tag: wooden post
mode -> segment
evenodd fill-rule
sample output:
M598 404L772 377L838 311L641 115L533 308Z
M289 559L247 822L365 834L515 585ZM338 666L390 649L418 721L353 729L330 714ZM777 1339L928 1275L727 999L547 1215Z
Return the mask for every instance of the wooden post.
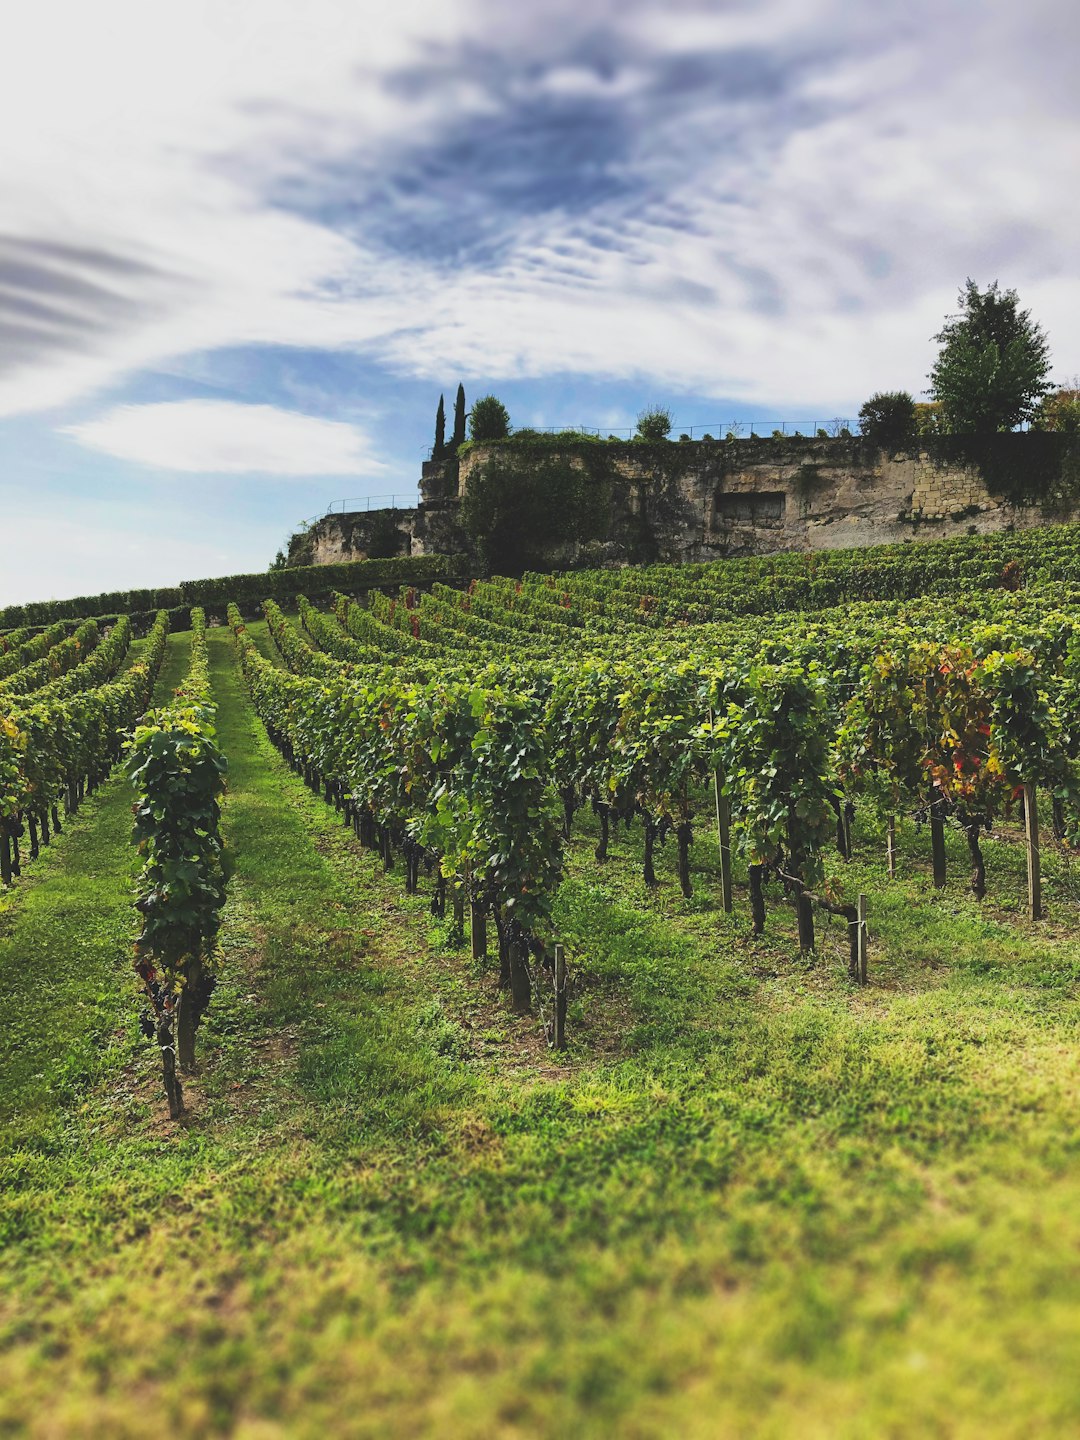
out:
M452 906L451 944L460 945L464 943L464 906L465 902L464 887L458 880L453 884Z
M933 882L936 888L943 889L946 884L946 859L943 810L944 802L939 786L934 786L934 797L930 806L930 820L933 872Z
M750 864L749 869L749 885L751 909L754 935L764 934L765 920L765 906L762 888L763 874L763 867L759 864Z
M1028 918L1033 921L1041 919L1043 915L1041 889L1041 875L1038 816L1036 786L1025 784L1024 789L1028 884Z
M810 898L800 886L796 896L796 904L800 950L804 953L812 952L815 947L813 904Z
M867 961L868 941L867 918L867 899L865 894L860 893L857 901L858 929L858 956L859 980L861 984L867 983Z
M722 794L718 772L714 772L714 789L720 863L722 902L725 913L731 913L733 907L732 890L730 832L730 803L727 797Z
M177 1119L182 1115L184 1108L182 1086L176 1071L176 1055L170 1021L165 1017L161 1017L157 1027L157 1038L162 1059L164 1085L172 1119Z
M553 1039L554 1049L561 1050L565 1048L565 1026L567 1002L566 987L566 971L564 945L556 944L554 948L554 978L555 1000Z
M509 953L512 1008L516 1014L527 1014L530 1008L531 990L529 974L522 951L522 942L515 940L510 943Z
M193 1072L195 1067L195 1042L198 995L202 982L202 960L196 959L189 963L184 985L176 1001L176 1058L181 1070L187 1073Z
M888 872L890 879L894 879L896 875L896 820L895 815L890 814L887 823L887 854Z
M471 951L473 960L485 957L487 953L487 942L486 919L485 911L482 903L474 900L470 902L470 917Z

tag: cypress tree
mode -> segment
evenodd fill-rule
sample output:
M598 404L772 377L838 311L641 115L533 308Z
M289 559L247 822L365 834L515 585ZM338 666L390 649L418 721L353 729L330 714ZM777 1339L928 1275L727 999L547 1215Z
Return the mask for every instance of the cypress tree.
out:
M432 453L432 460L440 460L444 458L445 452L445 415L444 396L440 395L436 416L435 429L435 438Z
M458 446L464 443L466 436L466 421L465 394L463 385L459 383L455 404L454 425L451 443L452 452L456 455Z

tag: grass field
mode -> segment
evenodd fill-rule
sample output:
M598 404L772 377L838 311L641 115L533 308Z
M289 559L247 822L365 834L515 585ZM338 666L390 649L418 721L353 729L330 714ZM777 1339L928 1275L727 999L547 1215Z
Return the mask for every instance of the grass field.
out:
M277 757L243 693L226 630L209 634L222 744L231 764L224 827L232 864L221 980L200 1035L202 1062L182 1124L165 1119L158 1065L135 1026L128 783L114 777L0 905L2 1171L0 1187L0 1434L43 1436L660 1436L719 1437L1060 1436L1080 1431L1080 1070L1076 918L1080 881L1063 854L1046 856L1049 919L1032 927L1022 919L1023 853L1008 831L987 845L990 897L981 908L966 894L966 852L957 836L948 890L932 892L925 835L903 829L899 879L887 881L879 837L858 833L852 877L871 899L870 986L851 986L838 925L809 960L799 955L792 911L773 895L765 939L752 940L742 885L732 919L719 910L715 850L704 822L694 850L695 898L681 898L668 842L656 893L641 884L639 834L618 834L606 866L596 865L588 820L573 840L556 920L576 977L566 1056L553 1056L533 1020L510 1015L493 966L476 966L395 872L388 875ZM185 671L186 636L172 637L162 692Z

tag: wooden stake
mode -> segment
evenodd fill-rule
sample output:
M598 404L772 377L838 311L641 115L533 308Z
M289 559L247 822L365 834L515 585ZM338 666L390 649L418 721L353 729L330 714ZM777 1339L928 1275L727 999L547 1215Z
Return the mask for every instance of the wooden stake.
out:
M1033 921L1041 919L1043 915L1041 888L1041 874L1037 801L1036 786L1025 784L1024 789L1027 853L1028 889L1028 909L1029 919Z
M196 1011L198 992L202 982L202 965L198 958L189 963L184 987L177 998L176 1007L176 1059L181 1070L189 1074L195 1070Z
M509 953L512 1008L516 1014L526 1014L530 1011L531 991L530 980L523 953L522 942L512 941L509 948Z
M930 806L930 823L932 850L933 882L936 888L944 890L946 883L946 859L943 810L944 802L939 786L934 786L934 798Z
M454 945L464 944L464 907L465 903L464 888L460 882L455 882L453 890L451 941Z
M486 917L483 905L475 901L471 901L470 906L471 951L473 960L485 957L487 953L487 942Z
M720 862L722 901L724 912L730 914L733 908L731 862L730 829L730 803L727 797L722 794L718 772L714 772L714 790Z
M764 932L765 920L765 906L762 888L763 868L760 864L750 864L749 869L749 885L751 909L754 935L759 935Z
M560 1050L565 1049L565 1025L567 1004L566 983L566 968L564 947L557 943L554 948L554 979L555 1001L553 1044L555 1049Z
M896 875L896 820L894 815L889 815L887 823L887 854L888 872L890 879L894 879Z
M809 896L800 888L796 896L796 907L800 950L805 954L813 951L815 947L813 904Z
M864 985L867 981L867 963L868 941L867 916L867 899L865 894L859 893L857 905L858 943L858 957L859 981Z

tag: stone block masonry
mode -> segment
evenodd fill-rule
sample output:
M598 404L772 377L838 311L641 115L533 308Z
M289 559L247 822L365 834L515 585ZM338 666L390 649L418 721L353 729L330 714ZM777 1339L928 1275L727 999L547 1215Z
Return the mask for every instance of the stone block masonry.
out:
M364 558L380 545L384 553L471 555L471 542L459 523L460 503L476 471L497 456L501 464L527 468L555 458L587 472L602 494L605 518L599 539L559 545L550 566L693 561L774 551L845 548L945 537L1080 519L1080 438L1065 436L1007 434L968 442L959 436L927 441L924 447L890 454L862 439L764 439L646 445L629 443L561 448L508 444L473 447L457 464L425 463L418 509L327 516L290 545L290 563L325 563Z

